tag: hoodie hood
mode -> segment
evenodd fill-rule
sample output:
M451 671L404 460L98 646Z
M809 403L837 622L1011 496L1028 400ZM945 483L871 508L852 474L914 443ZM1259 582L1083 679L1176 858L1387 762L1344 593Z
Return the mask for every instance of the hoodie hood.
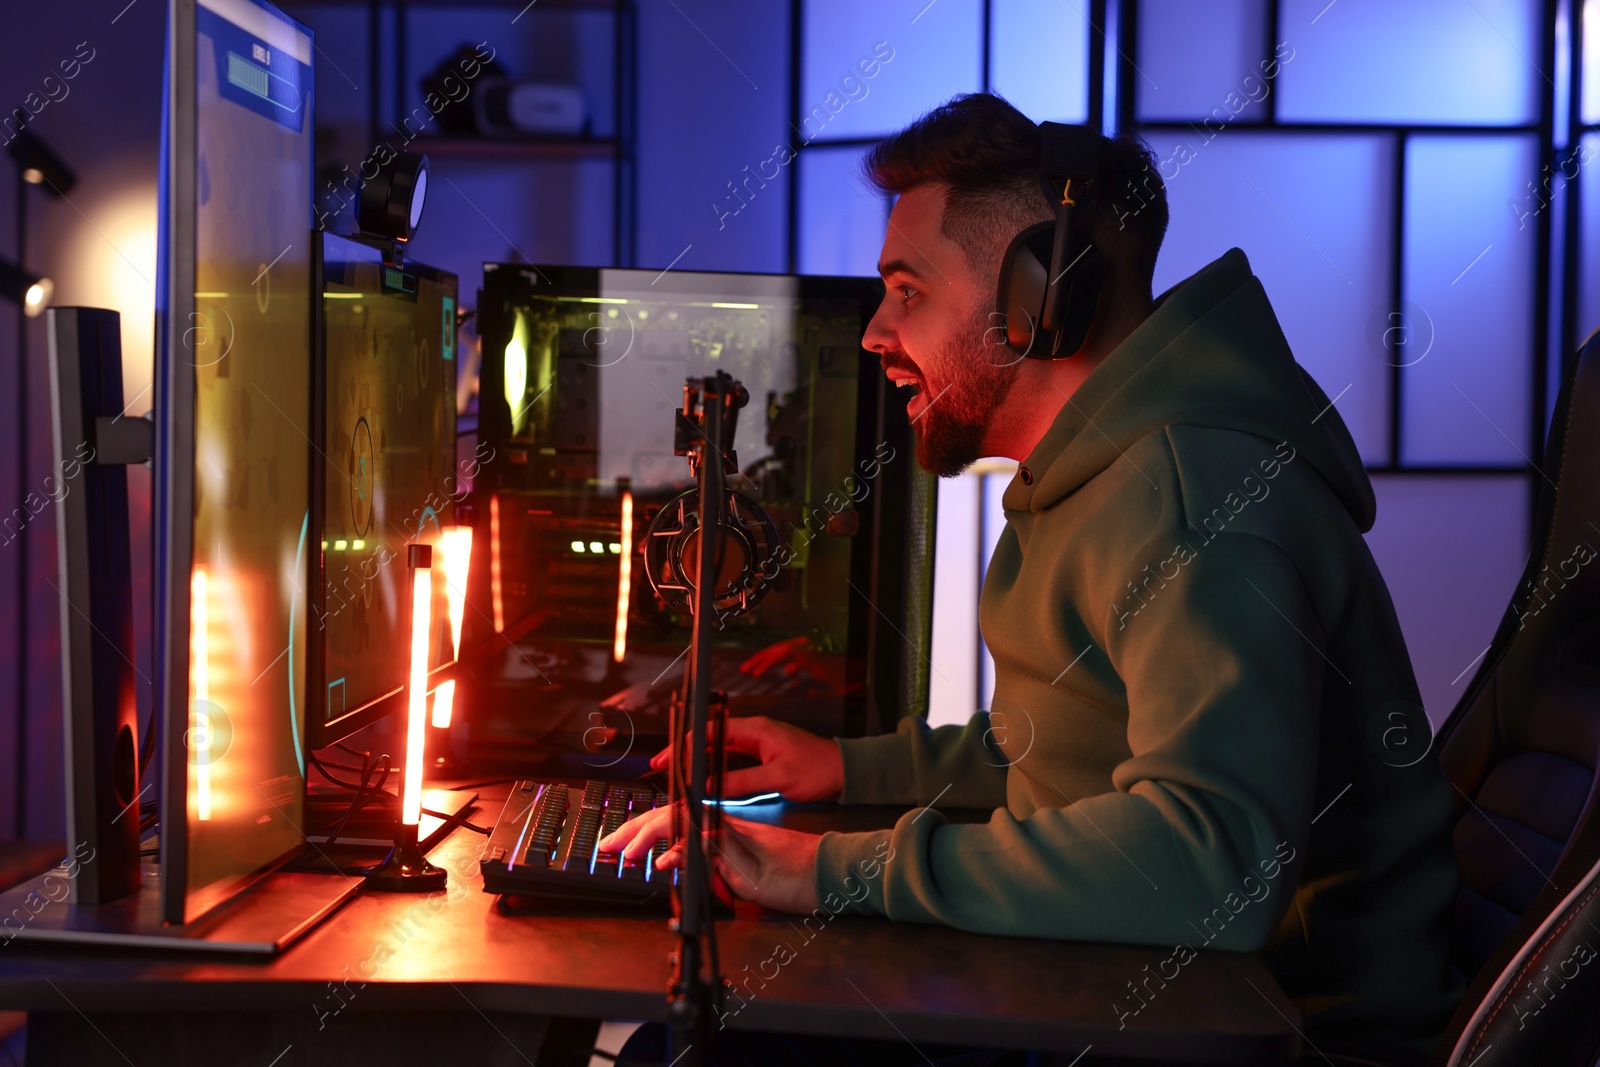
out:
M1285 441L1320 474L1364 533L1376 517L1373 491L1357 449L1340 416L1316 382L1295 361L1262 286L1241 250L1235 248L1159 297L1152 312L1083 382L1023 464L1034 484L1025 484L1019 471L1002 498L1006 510L1039 512L1051 507L1116 462L1134 442L1171 424L1246 431L1276 444Z

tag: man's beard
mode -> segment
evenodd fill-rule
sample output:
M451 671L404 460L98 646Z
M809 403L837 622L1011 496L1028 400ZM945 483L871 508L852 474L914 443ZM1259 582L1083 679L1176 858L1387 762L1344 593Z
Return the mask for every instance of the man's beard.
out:
M1022 358L1003 346L990 345L987 339L993 335L986 307L973 315L962 330L939 349L928 365L947 378L912 422L916 437L915 457L922 467L940 477L955 477L981 457L991 423L1019 374ZM924 389L932 386L924 380Z

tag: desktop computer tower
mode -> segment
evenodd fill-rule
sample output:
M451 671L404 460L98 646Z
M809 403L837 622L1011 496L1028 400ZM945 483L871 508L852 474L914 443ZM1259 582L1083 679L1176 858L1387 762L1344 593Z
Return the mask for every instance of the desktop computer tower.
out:
M782 560L752 611L719 622L711 684L727 694L730 715L772 715L830 737L892 732L901 716L927 714L935 484L915 462L913 430L861 336L883 293L879 280L488 264L478 299L480 358L477 454L484 459L470 498L477 546L461 666L462 748L472 762L520 765L561 754L576 773L592 774L664 741L668 699L681 680L690 619L656 591L646 547L652 525L694 481L672 444L685 379L726 370L751 394L731 450L729 487L773 522ZM751 659L783 661L773 670L753 672Z

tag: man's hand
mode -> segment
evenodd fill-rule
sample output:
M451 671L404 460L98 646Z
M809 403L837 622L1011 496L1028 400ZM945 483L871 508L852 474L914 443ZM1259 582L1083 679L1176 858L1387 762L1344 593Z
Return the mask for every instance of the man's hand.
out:
M819 836L724 815L720 846L703 837L705 850L717 875L740 897L781 912L806 913L818 907L814 873ZM662 807L637 817L598 841L600 852L620 852L625 861L644 858L659 839L671 837L672 808ZM685 852L681 841L656 860L656 869L665 870L681 867ZM704 823L698 819L689 832L699 832Z
M844 784L842 757L838 745L831 739L823 738L791 725L765 717L726 719L726 747L728 751L754 756L762 762L760 766L727 772L722 790L727 798L777 791L788 799L798 801L832 800L838 797ZM672 753L669 747L657 753L651 760L652 770L666 770Z
M810 638L804 635L779 642L757 651L740 665L740 671L756 677L773 670L781 670L783 677L790 677L802 670L837 695L845 694L851 688L847 672L847 657L840 653L825 653L816 651Z

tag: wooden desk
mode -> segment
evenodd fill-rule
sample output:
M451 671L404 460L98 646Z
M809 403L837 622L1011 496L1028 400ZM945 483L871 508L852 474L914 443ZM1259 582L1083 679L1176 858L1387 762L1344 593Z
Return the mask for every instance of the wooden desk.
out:
M0 947L0 1008L30 1011L30 1063L156 1067L193 1063L277 1067L327 1063L473 1065L546 1063L538 1054L550 1018L663 1019L672 938L661 918L568 914L502 915L482 890L475 863L482 837L458 829L430 857L450 871L451 890L428 897L363 892L273 962L257 963L173 955L6 944ZM808 938L796 918L756 910L717 925L723 973L753 994L724 1020L729 1027L1043 1050L1084 1067L1104 1057L1225 1064L1284 1064L1299 1053L1298 1016L1260 960L1250 955L1202 951L1121 1030L1113 1004L1127 1002L1129 984L1170 954L1169 950L982 936L941 928L841 916ZM775 821L801 829L867 829L891 825L900 809L786 805L770 810ZM749 980L782 944L794 954L768 981ZM507 787L486 788L477 821L493 820Z

